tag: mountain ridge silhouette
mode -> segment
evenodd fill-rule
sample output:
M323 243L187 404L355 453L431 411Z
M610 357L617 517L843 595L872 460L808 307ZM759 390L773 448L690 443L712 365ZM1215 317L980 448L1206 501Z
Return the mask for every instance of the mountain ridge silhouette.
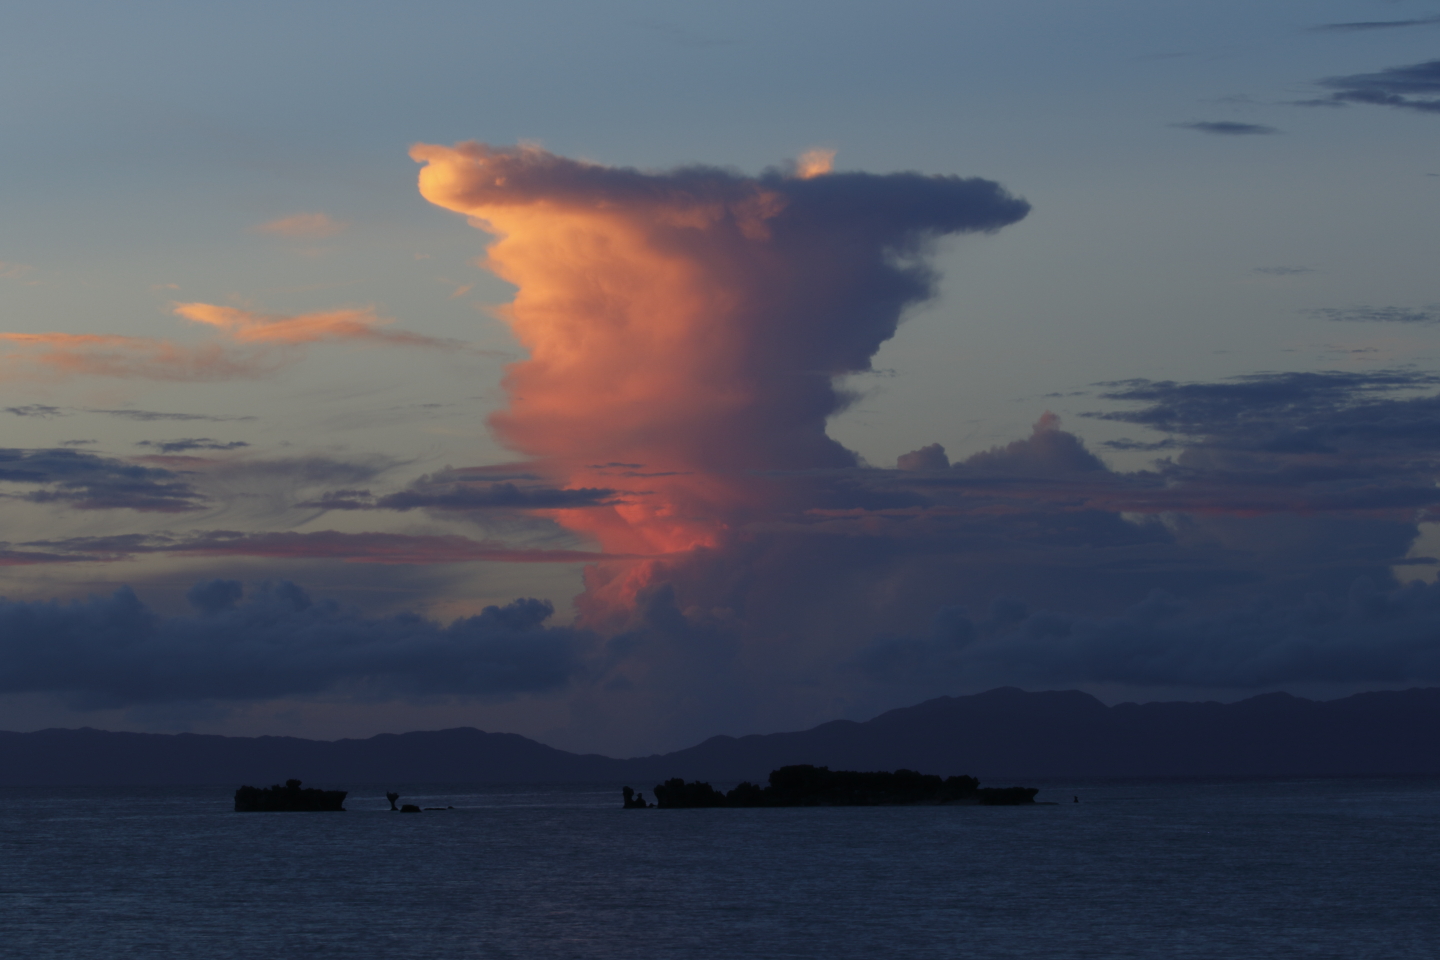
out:
M1232 703L1171 701L1109 706L1081 691L1028 692L1008 687L960 697L941 697L885 712L867 721L834 720L806 730L732 737L720 735L676 752L624 759L559 750L517 734L488 732L466 727L327 741L278 736L236 737L194 733L162 734L55 728L28 733L0 732L0 785L92 786L266 783L299 777L312 784L629 782L645 785L672 777L723 782L763 781L770 770L795 763L851 770L913 769L942 776L967 774L992 784L1001 779L1071 777L1304 776L1440 774L1440 687L1374 692L1319 702L1281 693L1265 694Z

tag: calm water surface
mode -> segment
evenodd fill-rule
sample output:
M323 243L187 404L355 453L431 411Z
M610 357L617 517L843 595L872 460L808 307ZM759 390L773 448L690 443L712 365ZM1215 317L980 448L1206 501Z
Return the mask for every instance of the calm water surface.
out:
M228 790L210 788L0 789L0 943L6 956L30 958L271 958L301 956L399 958L683 958L1214 957L1435 957L1440 954L1440 779L1045 783L1040 798L1067 801L1052 807L622 811L616 786L526 787L400 786L406 801L456 809L411 816L389 813L382 787L353 789L344 814L235 814Z

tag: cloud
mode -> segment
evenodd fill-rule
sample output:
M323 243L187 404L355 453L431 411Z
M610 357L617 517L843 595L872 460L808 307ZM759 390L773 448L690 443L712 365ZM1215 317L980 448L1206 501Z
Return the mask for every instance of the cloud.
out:
M197 584L189 593L195 616L162 617L146 607L130 589L73 603L0 601L0 692L43 692L69 695L82 709L205 700L239 701L315 695L340 690L352 698L381 699L445 696L494 698L561 688L583 669L589 638L580 631L544 625L552 610L547 602L525 598L443 626L411 613L373 619L329 601L313 602L302 589L289 582L263 583L246 598L239 584L229 580Z
M348 223L335 221L323 212L298 214L273 220L251 228L256 232L292 239L321 239L336 235L349 227Z
M204 421L211 422L252 421L258 418L251 415L217 415L152 411L129 409L112 409L80 408L80 412L94 413L143 422L166 421Z
M10 353L0 355L0 371L12 377L45 378L89 376L186 382L265 378L299 357L295 348L319 342L356 342L414 347L455 349L456 342L383 328L390 321L366 307L288 315L262 313L202 303L175 304L175 314L218 331L219 339L197 343L183 343L164 339L109 335L50 333L32 334L0 333L0 341L13 345Z
M238 344L271 344L291 346L326 341L367 341L409 346L455 348L455 342L402 331L391 331L382 328L391 320L379 317L371 307L354 308L294 315L264 314L233 308L201 303L179 303L173 308L176 314L195 322L205 324L222 331Z
M942 444L934 443L902 455L897 458L896 469L904 471L923 471L948 469L951 464Z
M158 448L162 453L172 453L196 450L211 450L226 451L250 446L248 442L238 441L222 442L207 438L189 438L171 441L138 441L137 446Z
M1215 613L1201 612L1159 590L1115 617L1088 617L1034 610L1016 600L997 602L988 618L976 621L955 607L942 612L927 636L879 640L857 654L848 665L880 682L943 684L997 677L1028 685L1116 684L1142 687L1256 689L1315 682L1358 684L1433 682L1440 679L1440 585L1415 582L1388 592L1361 578L1339 595L1314 593L1295 603L1264 602Z
M2 494L6 497L36 503L58 503L81 510L126 509L148 512L183 512L201 509L207 500L187 480L171 470L141 466L70 449L23 450L4 449L0 451L0 483L26 485L38 488L19 494Z
M1423 308L1409 308L1392 306L1384 307L1361 306L1341 309L1333 308L1322 308L1306 311L1311 315L1325 320L1341 322L1368 322L1417 324L1428 325L1440 323L1440 306L1433 305Z
M335 531L246 533L238 531L216 530L178 534L130 534L29 541L21 545L63 555L80 555L97 560L114 560L149 554L174 554L196 556L242 556L300 560L321 559L357 563L408 564L464 563L481 561L513 563L576 563L633 558L622 555L563 549L532 549L491 541L478 541L458 535L415 535L384 533L344 533Z
M1314 269L1306 267L1284 266L1273 266L1269 267L1260 267L1254 268L1254 272L1274 276L1293 276L1316 272Z
M833 717L838 705L886 704L886 680L854 667L883 638L923 638L937 612L963 605L982 610L999 596L1041 597L1078 632L1111 632L1157 589L1186 608L1171 625L1237 616L1260 598L1294 606L1310 593L1337 596L1360 577L1393 589L1393 565L1408 559L1420 519L1440 510L1440 398L1432 396L1440 378L1413 371L1262 374L1216 383L1129 382L1104 385L1098 417L1155 431L1111 446L1165 454L1142 470L1114 471L1050 413L1027 436L951 463L938 442L902 456L894 471L868 467L825 434L826 421L849 401L834 378L866 369L906 309L930 296L935 279L924 261L938 235L993 230L1022 218L1027 208L993 183L906 174L887 176L829 172L807 179L777 169L755 177L701 167L655 174L571 161L531 148L501 150L472 143L453 148L417 146L423 195L493 234L487 264L519 290L504 314L528 355L507 369L508 406L490 421L501 440L526 457L522 480L427 478L406 491L432 507L438 492L540 489L613 491L615 502L553 512L562 527L591 537L612 557L588 565L579 621L606 638L597 680L576 692L577 736L643 742L713 733L717 726L772 727ZM1063 644L1049 657L1038 640L1014 658L966 653L944 677L947 685L1069 675ZM976 652L1038 630L1028 611L990 627L972 623ZM358 489L332 492L351 509L377 507L383 497ZM1214 680L1178 669L1169 675L1176 684Z
M7 376L51 379L74 376L102 376L127 379L145 379L167 381L203 381L260 377L274 371L277 358L253 353L236 353L217 343L189 345L159 339L109 335L51 333L33 334L0 333L0 341L12 344L12 350L0 356L0 372Z
M1106 467L1076 436L1060 429L1060 418L1047 411L1034 425L1031 437L975 454L955 466L961 471L1000 472L1015 475L1081 474L1106 471Z
M64 415L64 411L59 407L37 404L31 404L22 406L5 408L5 412L22 417L50 418Z
M12 262L0 261L0 278L7 279L23 279L29 276L35 272L35 268L30 265L16 263Z
M1368 447L1370 453L1379 453L1375 446L1395 440L1432 446L1440 441L1440 399L1433 396L1402 399L1395 395L1437 386L1440 376L1416 371L1386 370L1365 372L1337 371L1251 374L1211 383L1135 380L1104 384L1104 400L1143 404L1139 409L1085 414L1100 419L1145 425L1169 433L1241 449L1267 449L1273 452L1321 452L1343 438Z
M387 510L406 511L419 508L453 511L484 509L508 509L531 510L568 509L607 505L614 502L615 490L599 488L561 489L535 485L518 486L508 481L481 485L474 482L438 483L424 476L409 489L378 497L373 496L368 490L343 490L331 492L297 506L323 509L354 510Z
M796 162L795 175L803 180L831 173L833 169L833 163L836 151L832 149L816 148L802 153Z
M1315 32L1363 32L1367 31L1408 28L1440 24L1440 16L1402 20L1380 21L1366 21L1325 24L1310 28Z
M989 180L915 174L830 173L805 179L776 170L754 177L704 166L654 173L569 160L533 147L497 148L469 142L452 147L416 145L422 195L439 206L464 214L494 235L487 266L519 289L504 315L529 357L507 369L508 407L490 419L502 442L534 459L562 489L613 488L622 496L617 505L556 513L560 524L597 539L606 551L653 555L717 543L729 525L774 508L789 492L760 471L853 467L858 459L825 433L826 420L849 401L833 378L869 369L872 355L893 333L904 309L933 295L935 277L923 259L936 237L958 233L991 232L1022 219L1030 207ZM615 600L628 605L646 574L638 568L616 575ZM588 466L612 462L644 464L645 476L629 478ZM602 602L598 579L589 600Z
M1275 127L1229 121L1198 121L1194 122L1173 124L1173 126L1209 134L1228 136L1265 135L1275 134L1280 131Z
M1319 82L1321 86L1335 91L1328 98L1299 102L1303 105L1318 105L1341 106L1353 103L1382 105L1430 113L1440 113L1440 59L1421 63L1389 68L1373 73L1331 77Z

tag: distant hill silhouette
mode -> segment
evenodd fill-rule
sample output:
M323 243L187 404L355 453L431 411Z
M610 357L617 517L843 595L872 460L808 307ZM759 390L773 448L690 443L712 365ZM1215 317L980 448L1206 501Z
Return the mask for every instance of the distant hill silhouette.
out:
M468 728L329 741L281 737L247 738L189 734L166 735L54 729L28 733L0 732L0 785L127 785L272 783L296 776L316 784L627 782L645 785L674 777L718 782L762 781L772 769L801 763L848 770L912 769L943 776L970 774L993 786L1000 780L1040 777L1135 776L1440 774L1440 688L1367 693L1322 703L1275 692L1231 704L1169 702L1108 706L1079 691L1031 693L1002 687L976 696L943 697L885 713L867 722L835 721L804 731L740 737L717 736L679 752L625 760L564 752L514 734L490 733Z

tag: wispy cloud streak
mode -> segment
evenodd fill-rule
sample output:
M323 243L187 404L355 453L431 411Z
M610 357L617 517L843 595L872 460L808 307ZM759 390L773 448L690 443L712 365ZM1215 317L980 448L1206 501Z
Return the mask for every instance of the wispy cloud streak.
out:
M353 342L394 346L454 349L457 343L409 332L384 329L390 321L368 307L290 315L268 314L202 303L180 303L173 308L176 314L217 331L218 339L195 343L164 339L111 335L54 333L0 333L0 343L10 344L9 352L0 354L0 375L11 379L86 376L185 382L264 378L298 358L297 349L309 344Z

